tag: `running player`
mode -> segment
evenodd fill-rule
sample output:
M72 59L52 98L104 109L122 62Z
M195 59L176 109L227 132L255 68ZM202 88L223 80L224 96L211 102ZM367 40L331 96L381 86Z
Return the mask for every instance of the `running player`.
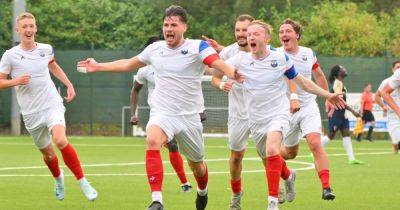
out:
M78 182L82 191L88 200L92 201L96 199L98 195L96 191L85 178L78 156L74 148L68 141L66 135L66 128L64 115L65 111L63 100L60 96L50 76L50 72L67 87L67 95L64 100L71 102L76 95L72 84L62 69L56 62L54 56L54 51L51 45L35 42L35 37L37 30L35 17L31 13L23 12L16 18L16 30L21 41L20 44L6 51L3 55L0 62L0 89L4 89L12 87L16 87L17 99L26 128L33 138L36 145L42 154L45 162L52 174L55 180L55 194L57 199L63 200L65 196L64 171L60 169L57 156L51 139L61 152L64 161L67 167L71 170ZM11 75L11 80L7 79L7 75Z
M305 91L298 86L294 86L297 91L290 93L291 105L296 104L300 104L299 111L291 114L290 125L290 129L284 141L283 147L281 147L281 154L284 159L293 159L297 156L300 138L305 136L310 149L314 157L315 167L321 182L322 188L322 199L327 200L333 200L335 197L330 187L329 180L330 176L329 171L329 163L327 155L321 143L321 135L322 129L321 118L318 106L315 100L316 96ZM295 68L300 74L309 79L313 76L317 84L322 88L326 90L329 88L324 74L320 67L316 56L312 49L298 45L302 34L302 28L300 24L290 19L286 19L282 23L279 30L279 38L283 47L276 49L286 53L293 62ZM291 107L292 111L297 108Z
M322 138L322 142L325 147L329 141L333 139L337 131L340 130L343 138L343 145L345 149L348 156L349 164L363 164L363 162L359 160L355 159L349 130L349 123L348 118L345 111L348 110L357 117L360 117L359 113L354 110L350 107L346 105L346 110L339 110L329 109L328 112L329 133L327 138ZM330 85L330 92L335 93L343 94L344 101L346 99L346 94L347 90L343 82L345 77L347 76L347 72L345 68L339 65L336 65L331 68L329 79Z
M344 103L339 94L333 94L320 88L314 83L297 73L290 59L285 53L269 50L267 43L270 39L270 26L261 21L253 21L249 26L247 30L247 40L252 53L240 52L227 61L237 69L243 73L245 81L243 84L244 90L244 100L248 109L249 121L250 130L253 136L260 157L266 160L266 173L268 184L269 193L268 200L268 210L274 210L278 209L278 201L279 181L280 177L287 181L288 188L287 193L289 197L295 197L294 184L296 174L293 170L289 170L284 159L280 155L280 148L283 137L285 136L289 127L289 101L286 95L286 85L285 78L292 79L305 90L329 99L329 101L339 107L344 107Z
M148 180L152 193L152 202L148 209L153 210L163 209L162 196L163 167L160 152L161 146L175 137L178 143L179 151L185 156L198 184L197 190L196 209L201 210L206 208L208 197L207 185L208 181L208 173L204 158L204 143L202 135L202 125L198 114L204 110L204 102L201 85L201 80L204 69L204 64L221 71L225 74L240 81L242 78L238 72L221 60L215 50L208 45L206 41L186 39L183 36L187 29L187 15L186 10L179 6L172 5L166 9L163 19L163 33L165 41L154 42L138 55L129 59L124 59L106 63L98 63L92 58L78 63L78 68L90 72L103 71L126 72L149 65L153 66L155 73L155 88L151 96L150 102L151 110L150 119L147 125L146 169Z
M230 180L232 195L230 206L230 210L241 210L240 201L243 194L241 180L242 160L245 153L247 142L250 132L248 125L248 115L243 96L242 84L230 80L226 82L221 81L224 75L222 73L215 71L212 80L212 85L228 93L229 106L228 125L228 139L231 152L229 163L230 169L231 180ZM226 60L232 57L241 51L245 52L249 52L250 48L247 42L247 31L248 25L255 19L249 15L244 14L237 17L235 25L235 36L236 42L222 49L219 55L220 55L221 59Z
M385 111L387 111L388 127L389 133L391 137L394 154L398 154L400 146L400 116L399 112L400 100L400 88L399 84L400 60L397 60L392 63L392 70L394 74L393 76L386 79L382 82L378 90L375 95L375 102L379 104L383 109ZM383 104L381 97L388 103L390 108ZM390 103L387 101L391 101Z
M136 115L136 110L139 99L139 93L143 86L143 85L147 85L148 95L148 104L150 104L150 98L155 86L154 77L154 69L151 65L140 68L137 73L136 78L134 78L134 82L131 93L131 125L138 125L138 119ZM182 192L190 192L192 188L186 177L186 174L184 168L183 160L178 150L178 146L176 140L174 139L165 145L169 151L169 158L170 162L178 177L181 183L181 188ZM156 41L161 40L157 37L150 37L145 46L146 47Z

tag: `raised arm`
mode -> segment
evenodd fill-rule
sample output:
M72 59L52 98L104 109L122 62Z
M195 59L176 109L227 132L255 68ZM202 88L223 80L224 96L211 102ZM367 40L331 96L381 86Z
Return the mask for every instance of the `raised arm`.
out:
M382 108L384 112L387 112L387 107L383 102L381 94L381 91L378 89L375 94L375 100L374 98L375 103L376 103Z
M127 72L135 70L142 67L146 66L146 64L140 61L137 56L136 56L129 59L122 59L110 62L103 63L99 63L97 62L92 58L87 59L83 61L78 62L78 68L85 68L86 71L91 73L92 72L106 71L111 72Z
M67 87L67 96L63 98L67 99L65 100L68 102L72 101L75 98L76 94L73 85L70 81L65 73L57 63L53 59L48 65L48 67L51 73Z
M396 103L391 95L391 93L395 90L388 84L386 84L383 89L380 93L382 97L386 102L391 109L400 117L400 108Z
M308 92L325 98L337 108L340 109L344 109L346 104L344 100L343 100L341 96L343 94L339 93L335 93L333 94L321 88L313 82L300 74L297 74L293 79L296 84L300 86L304 90Z
M138 121L136 114L137 105L139 100L139 93L143 86L143 85L139 83L135 80L135 81L132 88L131 93L131 124L133 125L137 125Z

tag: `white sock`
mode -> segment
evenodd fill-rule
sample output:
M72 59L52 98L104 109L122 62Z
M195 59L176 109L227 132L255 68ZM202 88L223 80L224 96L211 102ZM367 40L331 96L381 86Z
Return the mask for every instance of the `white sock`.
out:
M268 197L268 202L273 201L277 203L278 203L278 198L277 197L269 196Z
M200 196L205 196L208 192L208 185L205 189L201 190L198 188L197 187L197 191Z
M82 184L87 182L86 178L84 177L82 177L82 178L78 180L79 184Z
M330 138L329 140L328 136L324 135L325 136L321 136L321 142L324 148L325 146L326 148L326 145L330 142Z
M162 192L160 191L153 191L152 194L152 201L157 201L161 203L163 203L162 200Z
M350 161L355 159L353 152L352 144L351 139L350 137L343 137L343 145L345 149L348 156L348 158Z

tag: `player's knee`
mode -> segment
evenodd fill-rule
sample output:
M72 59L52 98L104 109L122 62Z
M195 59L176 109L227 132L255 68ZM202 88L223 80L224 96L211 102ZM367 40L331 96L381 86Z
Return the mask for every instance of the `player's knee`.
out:
M57 148L61 149L65 147L68 143L68 142L65 135L53 135L53 140L55 144L57 147Z
M276 155L279 155L280 153L279 149L271 146L267 146L266 148L266 152L268 157Z
M146 140L147 144L147 149L152 150L158 150L162 147L161 146L162 143L160 138L156 138L155 136L148 135Z
M284 155L287 156L283 158L286 160L291 159L293 159L297 156L298 152L297 150L288 150L286 154Z
M234 165L238 165L241 164L242 160L244 155L240 153L233 153L231 156L230 160L232 164L233 163Z

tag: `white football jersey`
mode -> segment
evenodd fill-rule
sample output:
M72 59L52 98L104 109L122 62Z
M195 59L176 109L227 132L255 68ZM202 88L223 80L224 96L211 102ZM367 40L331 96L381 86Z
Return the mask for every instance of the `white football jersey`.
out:
M149 105L150 105L150 101L152 93L155 87L154 74L154 68L150 65L149 65L139 69L136 76L136 82L137 82L142 85L146 85L148 90L148 96L147 100Z
M300 45L298 51L296 54L292 54L285 52L283 47L277 48L278 51L281 51L286 53L292 61L294 65L297 72L301 74L305 77L311 80L312 78L312 72L318 68L319 66L317 58L314 52L309 48L301 46ZM309 93L304 90L298 85L296 85L297 87L297 92L299 100L301 106L305 106L307 103L314 102L316 98L316 95Z
M219 57L215 50L202 40L196 40L186 39L182 45L174 49L168 47L165 41L159 41L150 45L142 52L138 55L138 59L145 64L154 66L155 75L155 88L151 96L150 105L153 111L162 113L166 115L184 115L204 112L204 102L201 84L204 71L204 64L209 65Z
M378 89L379 91L383 91L384 87L388 84L395 90L390 94L398 106L400 106L400 80L399 80L396 82L394 78L391 78L395 75L392 75L392 76L384 80L383 80ZM391 115L396 115L396 113L391 109L389 109L388 112L388 116ZM400 71L396 71L396 72L400 72ZM393 84L389 84L392 83L393 81ZM396 84L397 82L397 86Z
M274 116L282 114L289 114L289 100L286 94L287 88L285 77L292 79L298 75L290 59L285 53L272 50L270 50L270 54L264 59L260 60L253 58L251 53L240 52L226 62L232 65L244 74L245 80L243 84L244 88L244 96L249 114L249 120L253 122L264 122L270 119Z
M62 103L62 99L57 90L51 78L48 65L54 58L54 54L52 46L47 44L37 43L36 48L30 51L23 50L19 45L7 50L3 55L0 62L0 73L6 74L10 74L12 79L18 77L25 75L31 75L30 82L26 85L20 85L16 87L17 99L22 115L32 114Z
M237 118L242 119L247 119L248 117L247 109L245 103L243 93L243 89L242 84L238 83L235 81L233 81L232 89L229 91L228 95L229 107L228 105L229 111L229 117ZM226 60L227 60L240 52L239 45L238 46L237 42L226 47L221 51L219 55L220 55L221 59Z

